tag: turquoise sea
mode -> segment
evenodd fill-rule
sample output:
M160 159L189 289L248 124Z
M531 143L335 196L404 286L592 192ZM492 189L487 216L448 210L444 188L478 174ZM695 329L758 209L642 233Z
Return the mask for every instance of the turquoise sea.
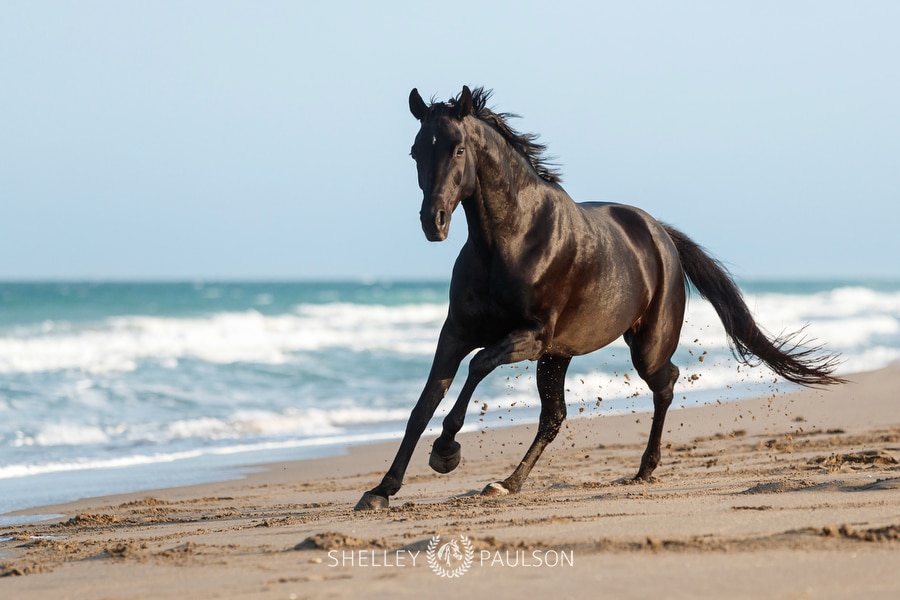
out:
M399 437L428 372L439 329L447 309L447 282L370 282L0 283L0 514L88 496L223 479L249 465L343 451L347 446ZM875 369L900 359L900 282L833 281L795 282L742 281L747 301L764 327L775 333L808 325L805 333L842 355L841 373ZM683 370L676 397L681 404L699 404L794 390L765 369L737 368L711 306L694 294L676 361ZM580 418L651 407L646 388L632 370L625 345L619 341L600 352L574 360L567 381L570 416ZM537 420L538 402L529 362L497 369L477 390L466 428L488 428ZM442 409L448 409L465 376L459 375Z

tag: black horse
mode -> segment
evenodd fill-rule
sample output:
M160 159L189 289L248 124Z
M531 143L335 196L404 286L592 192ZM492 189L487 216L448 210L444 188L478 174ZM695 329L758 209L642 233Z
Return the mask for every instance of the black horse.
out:
M749 364L754 356L789 381L808 386L841 383L832 373L838 361L832 356L814 356L820 348L801 348L795 334L770 339L757 326L738 289L724 268L688 237L634 207L610 203L575 203L559 184L559 175L547 164L535 136L515 132L507 123L508 116L485 108L490 92L464 87L458 98L427 105L414 88L409 95L410 112L422 123L411 150L424 196L420 217L426 238L432 242L446 239L454 208L463 204L469 233L452 272L449 312L439 337L433 364L424 389L411 414L399 451L380 484L362 496L356 510L383 509L399 490L413 450L450 385L464 357L481 347L470 362L468 377L433 446L428 464L441 474L455 469L460 460L460 445L454 438L461 428L475 386L496 367L525 360L537 361L536 380L541 402L538 434L519 465L506 480L486 486L484 495L517 493L547 444L555 438L565 417L564 378L572 357L593 352L624 336L636 371L653 392L654 414L649 439L635 480L649 480L659 461L663 424L680 371L672 362L683 321L688 281L711 303L722 321L737 359Z

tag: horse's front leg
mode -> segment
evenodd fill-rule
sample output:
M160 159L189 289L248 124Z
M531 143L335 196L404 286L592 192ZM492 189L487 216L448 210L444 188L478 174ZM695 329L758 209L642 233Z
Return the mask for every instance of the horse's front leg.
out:
M409 418L403 439L393 462L379 485L364 494L356 506L354 510L375 510L387 508L389 504L389 497L396 494L401 487L404 476L416 445L452 382L462 360L472 349L471 345L461 343L448 333L446 322L440 336L432 367L424 389Z
M499 343L485 348L477 353L470 363L468 376L454 405L444 420L442 433L434 443L429 463L434 470L440 473L450 472L458 466L461 458L461 446L454 438L463 426L468 406L477 385L499 365L510 364L524 360L535 360L543 354L544 346L539 337L542 330L536 328L528 330L519 330L510 334Z
M565 391L565 376L572 357L545 354L539 361L537 367L537 385L541 400L541 409L537 435L521 462L510 476L505 481L488 484L482 493L487 496L502 495L519 492L523 484L547 445L555 439L566 416Z

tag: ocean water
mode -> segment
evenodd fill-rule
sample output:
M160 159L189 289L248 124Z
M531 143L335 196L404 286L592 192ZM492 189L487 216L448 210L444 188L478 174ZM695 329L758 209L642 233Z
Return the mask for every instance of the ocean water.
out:
M424 383L447 306L447 282L293 283L0 283L0 514L88 496L223 479L247 465L340 452L349 445L398 438ZM900 359L900 282L743 282L746 299L762 325L771 332L792 331L807 325L806 333L842 356L841 373L875 369ZM676 362L683 369L675 400L686 406L794 390L765 369L739 366L732 358L722 329L710 305L693 294ZM569 416L580 417L651 408L648 390L631 368L626 346L620 340L598 353L574 359L567 378ZM531 363L498 368L477 390L468 418L467 430L536 421L539 407ZM465 363L432 425L435 429L464 381Z

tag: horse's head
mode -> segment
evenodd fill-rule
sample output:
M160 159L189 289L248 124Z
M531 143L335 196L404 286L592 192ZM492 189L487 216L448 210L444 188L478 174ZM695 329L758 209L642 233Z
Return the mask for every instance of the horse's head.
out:
M428 241L442 241L447 238L452 213L462 200L474 193L476 183L474 158L471 148L467 148L467 130L464 119L474 112L472 92L465 85L458 99L449 103L437 103L428 107L415 88L410 92L409 101L411 113L422 123L411 150L411 155L416 162L419 186L424 193L420 216L422 227Z

